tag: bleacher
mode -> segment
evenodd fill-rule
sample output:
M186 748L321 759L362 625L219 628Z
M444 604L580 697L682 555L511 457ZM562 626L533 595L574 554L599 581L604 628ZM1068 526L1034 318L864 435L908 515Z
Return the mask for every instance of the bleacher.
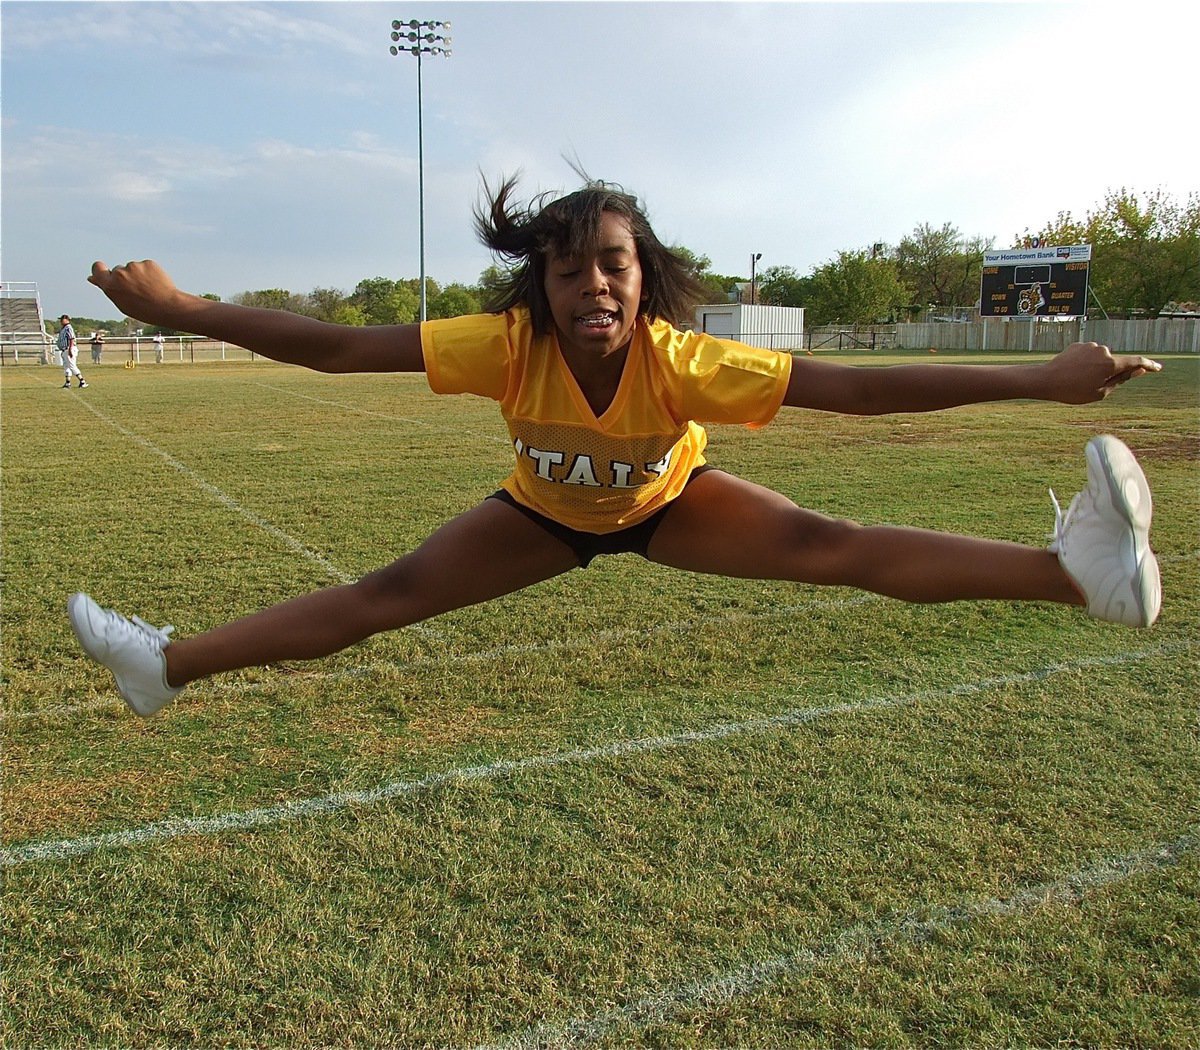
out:
M0 282L0 363L48 363L55 347L55 337L47 333L39 293L35 282L5 282Z

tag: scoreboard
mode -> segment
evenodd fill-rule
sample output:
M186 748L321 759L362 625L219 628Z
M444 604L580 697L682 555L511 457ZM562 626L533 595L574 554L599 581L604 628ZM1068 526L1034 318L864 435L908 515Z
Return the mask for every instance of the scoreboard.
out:
M981 317L1000 316L1085 316L1092 245L1012 249L985 253L981 280L980 313Z

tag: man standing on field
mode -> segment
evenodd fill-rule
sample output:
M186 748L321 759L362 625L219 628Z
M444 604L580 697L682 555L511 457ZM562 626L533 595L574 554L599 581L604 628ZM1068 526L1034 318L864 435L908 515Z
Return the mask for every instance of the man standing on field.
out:
M65 377L63 388L70 388L72 374L79 379L78 387L82 389L88 386L77 366L77 345L76 338L69 315L63 314L60 318L60 328L57 339L57 347L61 354Z

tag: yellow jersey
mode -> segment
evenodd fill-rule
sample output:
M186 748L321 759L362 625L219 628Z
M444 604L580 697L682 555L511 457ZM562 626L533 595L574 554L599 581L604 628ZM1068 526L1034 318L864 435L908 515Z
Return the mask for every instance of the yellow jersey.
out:
M438 394L472 393L498 402L516 453L515 469L502 485L518 502L570 528L600 534L628 528L656 512L681 493L692 470L705 462L706 423L766 425L780 408L791 373L792 356L698 333L678 331L665 321L639 319L613 402L597 417L561 354L555 333L535 337L527 308L498 313L423 322L420 332L428 384Z

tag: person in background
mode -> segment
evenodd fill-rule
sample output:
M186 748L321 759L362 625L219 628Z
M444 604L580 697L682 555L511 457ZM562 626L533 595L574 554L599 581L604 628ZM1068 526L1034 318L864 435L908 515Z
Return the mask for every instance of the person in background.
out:
M78 386L82 389L88 386L77 366L77 339L69 315L63 314L60 318L60 328L57 339L57 346L61 356L65 375L64 388L70 388L72 375L78 378Z
M96 331L92 333L91 342L91 351L93 364L100 365L104 343L104 332Z

